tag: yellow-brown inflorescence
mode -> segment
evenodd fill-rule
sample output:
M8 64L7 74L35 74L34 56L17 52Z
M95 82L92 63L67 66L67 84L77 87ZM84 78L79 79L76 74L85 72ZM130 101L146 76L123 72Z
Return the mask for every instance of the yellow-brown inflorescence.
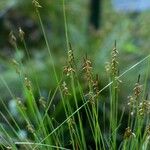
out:
M96 76L92 83L94 93L97 95L98 95L99 91L99 77L97 73Z
M74 56L71 44L69 42L69 48L70 46L68 53L68 57L67 64L64 68L63 71L66 76L71 76L72 73L75 73L75 68L74 70L75 62Z
M26 127L27 129L30 133L34 133L35 131L35 129L34 129L33 125L28 123Z
M39 4L38 0L32 0L32 2L35 8L40 8L43 7Z
M138 112L140 116L142 116L149 115L150 113L150 101L148 100L143 100L143 101L139 103L139 107Z
M91 104L95 104L95 102L99 95L99 77L97 73L95 77L94 78L92 63L90 59L89 60L86 54L86 57L84 59L84 63L82 69L84 71L85 77L86 80L89 85L89 91L85 96L90 102Z
M44 97L40 97L39 101L40 105L44 108L46 108L47 104L47 103Z
M92 69L93 69L91 61L87 58L87 54L85 58L84 57L84 62L82 70L85 72L85 75L88 82L91 83L93 82L93 76Z
M25 86L30 92L32 89L32 87L31 82L26 76L24 80L25 84Z
M27 109L21 99L22 98L17 97L16 99L17 103L17 106L23 110L26 110Z
M112 51L112 55L111 53L112 56L110 66L111 64L110 68L111 66L111 75L114 77L118 76L118 62L117 58L118 56L118 52L116 46L116 40L114 46L114 47Z
M144 101L139 104L139 98L142 92L142 85L139 83L140 79L140 74L138 77L138 81L136 83L134 88L133 89L133 94L127 98L129 98L128 106L129 104L131 111L131 115L133 115L136 111L137 110L140 112L138 113L142 115L142 112L146 110L143 110L147 108L145 107L149 106L145 103L148 103Z
M150 136L150 123L146 128L146 134L149 138Z
M73 66L75 62L73 50L71 44L72 43L69 43L69 47L68 56L68 63L72 66Z
M63 71L66 76L69 76L73 73L75 73L75 69L74 71L73 67L69 66L64 66L64 67Z
M132 131L130 127L127 127L125 130L124 135L124 139L129 139L131 137L135 137L135 135Z
M111 61L106 63L105 68L106 71L110 78L114 81L115 81L115 87L118 91L120 89L118 87L121 82L122 84L122 81L118 78L119 74L118 55L119 54L117 49L116 46L116 42L115 40L114 47L112 50L111 55Z
M61 86L62 87L62 91L65 96L71 95L68 89L66 82L64 81Z

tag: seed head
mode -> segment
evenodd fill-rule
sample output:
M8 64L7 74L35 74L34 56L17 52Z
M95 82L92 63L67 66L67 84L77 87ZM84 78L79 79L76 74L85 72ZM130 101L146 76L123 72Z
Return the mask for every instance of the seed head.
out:
M29 124L28 123L26 127L29 132L34 133L35 131L33 125Z
M22 110L26 110L27 109L23 103L21 99L22 98L16 98L17 103L18 107L22 109Z
M94 93L97 94L98 94L99 90L99 79L98 74L96 74L96 78L94 79L92 84Z
M24 36L25 34L23 30L22 31L21 27L19 27L19 36L22 42L24 40Z
M146 100L143 100L139 105L139 112L138 112L140 116L143 116L150 113L150 101Z
M133 90L134 92L135 97L138 98L140 95L142 91L142 85L140 85L140 74L138 77L138 81L137 81Z
M72 43L69 43L69 47L68 56L68 63L72 66L73 66L75 61L74 56L73 50L71 44Z
M39 102L43 108L46 108L47 104L47 103L44 97L40 97Z
M70 66L65 66L63 70L64 74L66 74L66 76L69 76L73 73L75 73L75 70Z
M69 92L66 82L64 81L62 84L62 92L65 93L63 94L67 96L72 94L69 93Z
M114 47L112 51L112 52L111 56L112 54L111 62L111 73L114 77L118 75L118 60L117 62L118 52L116 46L116 40L114 46Z
M135 135L132 131L130 127L128 127L125 129L124 138L124 139L128 139L133 136L134 138L135 136Z
M93 69L91 61L87 58L87 54L85 59L84 57L84 62L82 70L85 72L85 76L86 76L88 82L92 83L93 79L92 78L93 74L92 73L92 69Z
M146 128L146 135L149 136L150 136L150 126L149 124Z
M40 8L43 7L39 4L38 0L32 0L32 2L35 8Z
M13 47L14 46L15 48L16 44L16 40L17 41L15 36L13 32L11 31L9 35L9 39L10 45L11 43Z
M29 91L32 90L31 82L26 76L24 80L25 81L25 85L26 87Z

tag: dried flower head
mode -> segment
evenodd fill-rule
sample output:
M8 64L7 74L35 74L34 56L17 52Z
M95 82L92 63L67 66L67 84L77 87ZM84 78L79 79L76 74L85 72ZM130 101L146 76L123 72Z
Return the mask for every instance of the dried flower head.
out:
M69 92L66 82L65 81L63 82L61 88L62 86L62 91L64 95L67 95L65 96L71 95Z
M137 98L141 93L142 91L142 85L141 85L138 83L136 83L134 89L133 88L134 94Z
M140 116L143 116L150 113L150 101L146 100L143 100L139 105L139 111L138 112Z
M32 88L31 81L26 77L25 76L24 83L25 81L25 86L29 91L33 89Z
M146 128L146 135L149 136L150 136L150 123Z
M26 110L27 109L23 103L21 99L22 98L18 98L17 96L16 100L17 102L17 106L23 110Z
M72 67L74 64L74 60L75 62L73 50L71 44L72 43L69 43L69 47L68 56L68 62Z
M134 108L135 102L135 98L134 100L133 96L128 96L129 101L128 104L129 106L133 106Z
M131 110L130 114L132 117L135 113L136 103L136 99L132 96L128 96L129 102L128 103L128 107L129 105Z
M87 54L85 58L84 57L84 62L82 70L85 72L85 75L88 82L92 83L93 79L92 78L93 75L92 70L93 69L91 61L87 58Z
M75 70L70 66L65 66L63 70L64 74L66 74L66 76L69 76L73 73L75 73Z
M38 0L32 0L32 2L36 9L37 8L41 8L42 7L39 3Z
M136 83L134 89L133 87L133 92L132 96L127 97L129 98L128 106L129 104L131 111L131 115L132 115L136 112L138 112L140 116L143 116L145 111L148 110L149 105L148 105L147 101L144 100L143 102L139 104L139 103L138 99L140 95L142 92L142 85L139 84L140 76L139 74L138 79L138 81Z
M116 40L114 46L114 47L112 51L112 52L111 56L112 54L111 62L111 73L114 77L118 75L118 60L117 62L118 52L116 46Z
M98 74L96 74L96 78L94 79L92 84L94 93L97 94L99 93L99 78Z
M135 137L135 135L132 131L130 127L128 127L125 129L124 138L125 139L129 139L131 137Z
M74 65L75 63L74 56L71 44L69 42L69 46L68 57L67 64L64 68L63 71L65 75L66 73L66 76L71 76L73 72L74 74L75 72Z
M44 97L40 97L39 102L43 108L46 108L47 104L47 103Z
M32 127L34 126L28 123L26 127L29 132L34 133L35 131L34 127Z
M140 80L140 74L138 77L138 80L136 84L135 85L134 90L133 88L134 94L136 97L137 99L139 97L142 91L142 84L141 86L139 82Z

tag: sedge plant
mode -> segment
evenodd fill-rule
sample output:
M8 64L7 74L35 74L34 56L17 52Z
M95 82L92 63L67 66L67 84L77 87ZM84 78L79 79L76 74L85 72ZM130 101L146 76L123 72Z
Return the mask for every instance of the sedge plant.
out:
M10 112L4 99L1 99L1 103L5 112L0 111L0 114L4 121L0 123L0 140L1 138L0 147L2 149L11 149L15 150L20 149L37 149L48 150L59 149L66 150L70 149L77 150L84 150L89 149L104 150L108 149L112 150L119 149L140 149L144 150L148 149L150 134L150 123L149 119L150 107L150 103L147 88L149 69L149 60L150 54L130 67L123 72L119 71L118 52L116 42L116 40L111 55L110 61L106 67L109 83L101 89L100 86L100 79L99 75L94 73L94 68L90 59L87 54L83 58L83 64L79 67L77 66L76 57L69 39L66 14L65 9L65 0L62 1L63 9L67 54L67 61L63 68L62 75L58 75L55 64L53 60L53 54L50 48L49 42L45 31L43 22L40 13L41 6L38 0L33 0L33 5L35 9L35 12L39 19L39 23L43 34L46 45L49 58L52 62L52 69L57 85L55 89L51 89L47 99L41 96L39 85L37 79L36 70L32 69L36 81L36 85L39 92L39 97L37 98L34 93L34 88L29 76L26 72L23 62L13 59L13 63L19 80L21 80L23 93L22 97L16 97L11 91L6 80L0 77L2 82L16 103L17 107L16 107L19 119L13 116ZM128 73L128 72L142 64L143 62L147 62L147 71L145 72L144 83L141 85L140 75L139 75L132 92L127 102L126 108L129 112L128 115L126 127L123 132L121 140L118 141L119 129L122 123L125 112L123 109L120 116L119 107L120 103L119 90L120 84L123 84L120 79ZM29 62L31 59L30 55L24 36L26 35L20 27L18 33L20 39L24 46ZM19 49L15 35L11 32L10 37L10 41L17 53ZM108 95L109 102L102 101L102 92L107 89L109 89ZM106 115L107 105L109 105L108 118L108 123L106 123ZM59 102L53 109L57 95L59 95ZM21 137L22 129L23 127L27 136ZM57 119L57 114L62 116L63 120L59 121ZM7 124L8 130L5 125L5 124ZM56 113L59 111L63 113ZM104 130L107 128L108 131Z

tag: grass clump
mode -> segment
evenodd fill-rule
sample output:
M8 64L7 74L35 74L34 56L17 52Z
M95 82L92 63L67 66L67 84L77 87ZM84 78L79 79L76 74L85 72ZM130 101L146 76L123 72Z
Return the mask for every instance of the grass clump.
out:
M94 68L91 61L87 55L83 59L83 65L78 66L76 58L72 47L69 41L67 22L65 11L65 2L63 1L63 9L65 26L67 54L66 65L62 68L62 75L58 74L54 63L52 54L42 20L40 14L39 8L41 8L40 4L37 0L33 0L33 4L43 33L50 60L52 61L52 69L57 85L55 88L50 90L49 94L45 99L42 95L37 81L36 83L36 87L34 87L26 70L22 61L13 59L14 67L21 82L23 89L23 94L19 97L15 96L11 91L5 80L1 78L15 103L16 115L10 113L10 111L3 99L0 100L5 111L4 112L0 111L0 114L3 120L0 124L0 136L1 140L0 145L1 149L15 149L13 150L22 149L65 149L63 150L71 149L75 150L79 149L83 150L90 149L97 149L95 150L104 149L141 149L145 150L148 149L150 133L150 124L149 119L150 105L149 98L147 93L148 71L145 74L145 79L144 86L141 86L139 74L138 80L133 88L133 92L129 97L129 101L126 106L126 110L120 111L119 106L120 108L122 102L119 94L120 90L120 84L125 84L121 82L121 77L123 76L143 62L148 61L148 68L149 66L149 59L150 55L147 56L140 61L133 65L122 73L119 72L118 53L116 44L116 40L113 48L110 62L106 67L109 83L105 86L101 88L101 80L98 74L94 74ZM29 51L24 38L25 34L20 27L18 32L20 39L23 44L27 54L29 62L31 60ZM15 35L11 32L10 37L10 41L17 53L19 50ZM105 101L102 92L108 88L109 90L107 97L109 101ZM125 119L127 124L125 124L122 132L119 131ZM34 89L37 88L39 91L39 95L35 97ZM32 69L35 79L37 79L37 75L34 69ZM129 113L126 112L127 109Z

